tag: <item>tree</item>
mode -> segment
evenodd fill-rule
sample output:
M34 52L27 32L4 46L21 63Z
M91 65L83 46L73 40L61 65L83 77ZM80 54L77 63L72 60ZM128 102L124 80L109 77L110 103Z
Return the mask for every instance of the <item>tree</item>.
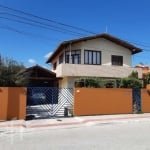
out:
M127 77L130 78L138 79L138 72L136 71L132 71L132 73Z
M16 76L16 82L15 82L17 86L29 86L31 81L29 80L31 79L29 79L32 73L33 73L32 70L27 71L27 69L23 69L17 73Z
M17 86L15 82L16 82L16 75L21 69L25 68L23 64L22 63L18 63L18 62L14 60L9 58L5 58L0 55L0 86Z
M144 76L143 81L144 86L145 88L147 84L150 84L150 73L148 73L148 74Z
M138 78L138 72L136 71L135 73L134 71L126 78L122 78L121 80L120 87L123 88L141 88L142 86L142 80L141 82Z

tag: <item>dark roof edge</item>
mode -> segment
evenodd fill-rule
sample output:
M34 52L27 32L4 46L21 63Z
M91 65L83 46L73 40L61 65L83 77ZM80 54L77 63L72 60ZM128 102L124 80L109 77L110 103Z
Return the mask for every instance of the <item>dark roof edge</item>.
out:
M53 72L45 68L40 66L41 65L35 65L24 69L23 73L24 72L31 70L35 68L39 68L39 69L48 73L56 76L56 73Z
M50 63L51 61L57 54L58 53L60 52L60 48L66 45L67 44L72 43L76 43L81 41L94 39L98 38L102 38L106 39L115 43L131 50L132 52L132 54L136 54L137 53L142 52L142 49L135 46L126 41L120 39L111 35L106 33L101 33L103 34L99 34L86 37L82 37L77 39L67 40L69 41L64 41L58 45L58 46L51 56L50 56L46 62L46 63Z

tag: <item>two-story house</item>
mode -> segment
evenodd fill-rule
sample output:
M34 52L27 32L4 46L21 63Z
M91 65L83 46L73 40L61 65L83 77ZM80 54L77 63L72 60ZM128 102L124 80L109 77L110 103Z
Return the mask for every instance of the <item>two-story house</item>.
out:
M143 77L142 76L142 72L140 68L133 68L131 67L132 59L132 55L133 55L142 51L141 49L125 41L111 35L104 33L92 36L80 38L62 42L56 49L52 55L48 58L47 63L51 63L52 65L52 71L56 73L56 77L60 77L63 79L59 81L59 87L67 87L71 88L74 87L74 83L77 78L82 77L94 77L117 78L121 78L126 77L133 71L138 71L139 78Z

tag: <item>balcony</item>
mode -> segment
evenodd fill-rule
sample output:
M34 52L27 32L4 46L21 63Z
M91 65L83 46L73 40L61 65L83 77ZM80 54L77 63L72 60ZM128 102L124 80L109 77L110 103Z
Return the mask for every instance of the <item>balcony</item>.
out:
M90 65L72 64L61 64L59 65L58 65L56 70L55 70L57 78L58 77L70 76L73 77L99 77L116 78L121 78L126 77L133 71L137 71L138 73L139 78L142 78L142 70L139 68L126 67L120 66L116 66L98 65Z

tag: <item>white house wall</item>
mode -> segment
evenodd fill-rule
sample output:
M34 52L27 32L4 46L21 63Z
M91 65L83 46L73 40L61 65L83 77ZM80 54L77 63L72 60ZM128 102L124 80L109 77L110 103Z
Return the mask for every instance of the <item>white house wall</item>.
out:
M101 64L104 65L111 65L111 55L118 55L123 56L123 66L131 66L131 51L127 49L112 42L102 38L98 38L100 39L96 39L85 41L82 42L82 47L81 45L82 53L81 58L82 62L80 63L84 64L84 49L91 50L101 51Z
M131 60L132 54L131 56L131 51L126 48L123 47L112 42L102 38L98 38L98 39L89 40L80 42L80 43L71 44L67 47L61 51L55 59L53 59L52 64L56 62L57 62L57 65L59 65L59 57L63 52L64 54L65 50L71 50L69 49L75 50L80 49L81 51L81 64L84 64L84 49L91 50L101 51L101 65L111 65L111 55L114 55L123 56L123 66L131 66ZM65 59L64 57L64 61L65 63Z
M68 86L68 82L67 77L65 77L61 80L59 80L59 88L67 88Z
M73 88L74 87L74 83L76 79L76 77L64 77L63 79L59 81L59 88Z

